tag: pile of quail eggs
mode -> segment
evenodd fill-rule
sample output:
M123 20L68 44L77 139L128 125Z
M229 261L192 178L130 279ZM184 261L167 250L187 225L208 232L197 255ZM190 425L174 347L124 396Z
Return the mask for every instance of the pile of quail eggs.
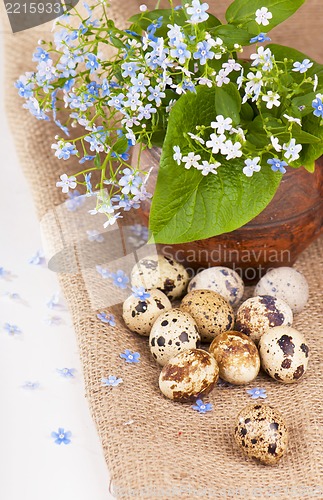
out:
M131 281L133 286L145 288L149 293L149 298L141 300L132 295L123 304L123 317L127 326L132 332L148 337L151 354L162 368L159 379L159 387L164 396L174 401L190 401L210 393L220 377L223 381L236 385L248 384L256 378L261 367L271 377L281 383L295 383L305 374L308 365L309 349L304 335L292 327L293 315L302 311L308 301L308 285L304 276L293 268L283 267L270 270L257 284L253 296L240 305L244 292L244 284L239 275L232 269L218 266L206 269L190 280L186 270L181 263L160 255L142 258L132 270ZM245 454L267 464L274 464L280 459L287 447L288 431L282 415L269 405L260 403L247 406L238 414L234 433L236 441ZM202 342L210 344L208 350L199 348Z

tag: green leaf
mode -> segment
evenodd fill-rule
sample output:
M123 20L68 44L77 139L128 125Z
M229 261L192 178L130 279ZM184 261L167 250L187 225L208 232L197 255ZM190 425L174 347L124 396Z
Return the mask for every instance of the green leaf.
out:
M292 115L292 116L301 118L310 114L314 112L313 111L312 103L316 96L316 93L312 92L309 93L299 97L294 98L291 102L291 106L289 110L287 110L287 114Z
M157 243L179 243L197 240L232 231L248 222L261 212L271 200L281 180L281 175L274 172L265 164L262 170L251 178L247 178L242 171L244 163L241 159L227 161L223 159L216 175L211 174L204 176L195 169L186 170L183 165L178 165L173 159L173 146L178 145L183 150L188 151L188 142L184 135L188 132L194 132L197 125L209 126L219 112L219 102L216 98L217 89L200 86L195 94L189 93L180 97L170 114L167 132L163 147L159 173L150 215L150 229L154 238ZM209 159L208 155L203 158Z
M128 20L135 25L133 26L139 27L146 32L148 26L161 17L163 18L163 23L161 27L156 30L156 36L165 36L168 30L167 25L170 21L172 24L176 24L180 26L184 26L188 21L186 13L184 9L182 9L175 11L171 9L158 9L152 11L139 14L133 16ZM208 30L222 24L216 17L209 13L209 17L203 24L204 29Z
M143 29L146 30L148 26L161 17L163 17L163 23L165 23L165 20L170 20L173 12L174 18L174 22L179 25L183 25L187 20L185 13L182 9L174 12L170 9L157 9L151 11L138 14L131 17L128 21L135 24L139 26Z
M245 102L245 103L241 105L241 119L244 121L249 122L253 120L254 116L254 112L252 106L247 102Z
M224 87L217 87L214 89L215 95L215 106L218 114L222 115L226 118L228 117L232 118L233 124L237 126L240 122L241 98L240 94L236 87L233 83L230 83Z
M229 23L246 29L251 33L260 33L262 30L268 32L294 14L303 4L306 0L234 0L226 12L226 19ZM256 11L266 6L273 16L269 21L267 26L258 25L255 21L256 15Z
M102 164L101 161L101 159L99 153L96 153L96 156L94 160L94 165L96 168L100 168Z
M125 47L124 43L118 38L114 36L110 36L110 40L113 46L120 49L124 49Z
M318 76L319 82L323 80L323 65L318 63L304 53L301 52L293 48L276 44L269 44L267 47L271 50L277 60L283 61L285 58L300 62L307 58L313 62L313 66L307 71L306 76L312 77L316 74ZM297 72L292 72L293 77L295 81L299 82L303 80L304 75Z
M315 168L315 162L323 153L323 127L320 120L313 115L308 115L310 116L305 117L303 121L304 130L310 130L312 134L318 137L318 141L314 144L305 144L300 154L300 158L297 162L297 166L304 166L309 172L313 172Z
M229 48L229 49L233 49L235 44L239 44L243 46L245 45L249 45L251 36L248 31L229 24L225 25L221 25L214 28L210 31L213 37L220 37L223 41L225 46Z
M303 130L299 129L296 129L294 126L292 133L294 139L295 137L295 139L297 143L306 144L314 144L321 143L321 138L318 137ZM285 141L286 139L282 136Z
M128 141L126 137L124 136L119 137L112 147L113 152L117 154L122 154L126 152L128 148Z

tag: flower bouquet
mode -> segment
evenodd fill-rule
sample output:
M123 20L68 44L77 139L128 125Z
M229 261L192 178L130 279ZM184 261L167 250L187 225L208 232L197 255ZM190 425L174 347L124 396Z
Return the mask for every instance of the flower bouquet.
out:
M150 214L150 235L156 243L181 243L207 238L237 229L258 215L271 201L287 168L303 167L310 172L314 171L316 161L323 152L323 66L295 49L271 43L268 32L293 14L306 0L234 0L226 12L226 25L208 11L208 4L195 0L176 6L169 0L170 8L149 11L144 4L124 29L120 29L109 16L109 3L102 0L94 5L84 4L86 15L82 16L76 7L56 21L54 41L40 41L33 57L37 70L24 74L16 83L19 93L26 101L23 106L40 120L54 119L60 133L52 147L56 157L65 161L76 156L81 167L71 175L63 173L56 185L66 193L80 185L85 186L87 195L94 197L92 214L103 213L107 216L105 227L113 224L131 209L138 209L141 203L153 195L146 190L150 170L142 171L141 154L145 148L162 147L160 166ZM255 49L249 59L243 57L244 46ZM138 151L136 165L130 160L134 146ZM103 54L107 46L111 52L108 58Z

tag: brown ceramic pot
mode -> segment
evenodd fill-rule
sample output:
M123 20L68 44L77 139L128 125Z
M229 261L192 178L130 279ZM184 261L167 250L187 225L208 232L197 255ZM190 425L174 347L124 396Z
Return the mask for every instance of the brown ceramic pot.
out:
M244 226L232 232L202 240L182 244L166 245L158 245L160 252L182 263L194 273L199 270L208 267L223 265L236 269L246 282L252 283L257 281L269 268L292 265L303 250L322 233L323 207L323 156L317 162L315 174L308 173L305 169L288 169L274 198L262 213ZM152 193L156 182L160 155L160 149L145 150L141 157L141 163L146 168L155 167L149 181L149 188ZM150 203L145 203L141 210L140 215L144 224L148 226Z

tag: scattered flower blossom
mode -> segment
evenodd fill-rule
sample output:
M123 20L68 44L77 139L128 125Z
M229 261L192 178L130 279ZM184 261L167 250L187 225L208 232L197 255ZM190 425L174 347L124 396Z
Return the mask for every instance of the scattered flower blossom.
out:
M109 377L107 378L102 378L101 381L103 386L116 387L123 382L122 378L117 378L117 377L113 375L109 375Z
M114 285L122 289L126 289L129 282L129 279L127 275L122 270L118 270L116 273L112 273L111 276Z
M7 279L10 275L11 274L10 271L8 271L2 267L0 267L0 278L2 278Z
M57 292L52 295L52 296L48 301L46 304L48 308L52 310L54 309L61 308L63 307L61 303L60 302L59 292Z
M87 235L89 241L94 242L98 242L100 243L104 241L104 237L99 231L94 229L95 230L88 230L86 231Z
M116 326L116 323L115 318L113 314L108 314L104 312L101 312L97 314L97 318L104 323L109 325L112 327Z
M112 275L110 271L108 269L104 268L101 266L97 265L96 267L96 271L100 274L102 278L106 279L110 279Z
M39 382L26 381L21 387L22 388L26 390L32 391L38 389L40 386Z
M140 353L136 352L131 352L130 350L126 349L125 352L120 354L120 357L126 361L128 363L139 363L140 359Z
M75 378L75 374L76 370L73 368L61 368L63 369L58 369L56 370L62 377L67 378Z
M69 431L65 431L64 428L60 428L59 427L58 432L53 432L52 431L51 436L55 441L55 443L59 445L63 444L67 445L71 443L71 439L72 433Z
M10 299L11 300L23 303L24 302L21 298L19 294L15 292L9 292L9 291L4 293L4 296Z
M18 335L22 333L21 329L16 325L8 323L5 323L3 329L11 336L13 336Z
M132 290L132 295L142 301L144 301L149 298L150 298L151 295L150 292L146 291L146 289L142 286L139 287L133 286L131 290Z
M204 403L201 399L197 399L199 400L196 400L195 405L192 405L192 409L202 414L206 414L205 413L213 410L213 405L210 403Z
M267 398L266 389L258 388L259 387L251 389L250 389L246 391L251 397L253 399L257 399L262 398L260 399L265 399Z
M59 326L63 321L61 317L56 315L49 315L44 319L45 323L49 326Z
M32 265L42 266L45 262L45 260L43 252L39 250L29 259L28 263Z

